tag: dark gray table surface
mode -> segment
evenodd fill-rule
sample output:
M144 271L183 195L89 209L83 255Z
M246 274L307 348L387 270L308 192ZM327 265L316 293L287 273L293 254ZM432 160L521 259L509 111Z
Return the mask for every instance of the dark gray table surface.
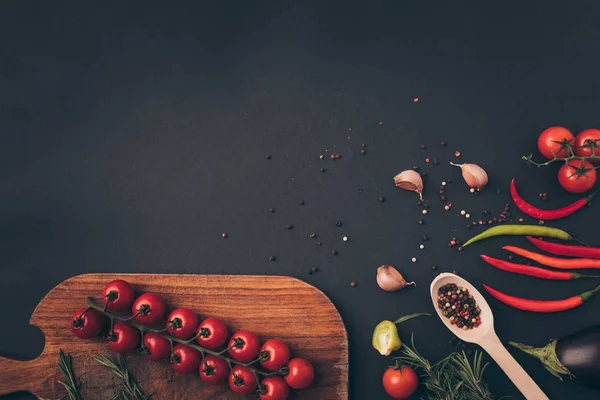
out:
M497 214L509 200L508 183L516 175L523 195L539 205L538 192L548 192L547 207L559 207L579 197L565 193L556 182L556 168L529 169L519 157L535 151L536 135L547 126L561 124L577 131L600 126L600 85L599 81L600 7L594 2L517 2L470 4L411 2L177 2L160 5L149 2L90 3L10 1L0 3L0 303L4 328L0 330L0 354L31 359L43 349L43 336L27 322L38 301L61 280L86 272L117 272L271 274L296 276L323 290L337 306L349 331L351 399L384 398L380 375L391 360L379 356L369 343L375 323L413 312L432 311L427 288L437 272L457 270L476 286L486 282L508 292L535 298L563 298L592 287L594 282L546 282L496 271L478 259L480 252L504 257L501 244L526 245L521 238L494 239L459 252L446 246L451 237L468 238L465 221L456 215L462 208L479 217L485 208ZM599 297L577 310L547 316L514 311L490 298L500 339L539 344L598 322ZM411 321L400 327L406 341L414 331L417 349L434 361L459 348L448 343L451 335L434 316ZM512 352L552 399L595 399L599 393L553 378L534 359ZM392 176L417 164L427 172L425 195L433 206L421 227L416 195L394 188ZM478 198L469 194L458 170L447 165L458 149L462 160L481 164L491 176L489 186ZM552 225L572 230L583 240L600 246L596 226L600 208L593 207ZM375 285L375 268L383 263L395 265L418 286L390 295ZM485 376L495 395L521 396L493 362ZM436 194L441 180L453 179L447 194L455 206L445 213ZM340 161L319 160L319 154L341 153ZM442 165L424 164L425 156L436 157ZM420 251L422 233L432 238ZM307 234L317 232L321 248ZM367 144L367 155L360 156L361 143ZM308 275L310 267L319 267L318 274ZM33 398L21 393L9 399Z

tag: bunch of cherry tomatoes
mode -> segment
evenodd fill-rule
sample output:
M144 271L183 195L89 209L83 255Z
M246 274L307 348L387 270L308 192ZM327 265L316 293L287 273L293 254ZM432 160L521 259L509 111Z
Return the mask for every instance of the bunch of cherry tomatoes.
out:
M125 280L113 280L103 288L104 312L111 317L111 328L107 334L108 344L112 352L125 353L137 349L149 359L154 361L169 360L173 369L180 374L199 373L201 380L210 385L218 385L228 380L231 391L241 394L250 394L256 392L261 400L286 400L289 393L289 388L304 389L312 383L314 376L313 366L307 360L300 358L290 358L290 352L283 340L269 339L261 345L259 338L251 331L241 330L229 337L227 325L219 318L207 318L201 322L194 312L186 308L178 308L169 313L164 326L166 304L161 297L152 293L145 293L136 298L134 288ZM77 311L71 318L71 330L78 338L87 339L100 335L105 325L105 314L91 306ZM134 314L128 318L118 317L115 313L130 311ZM268 372L262 372L249 365L258 363ZM134 327L126 321L135 321L142 329ZM259 375L264 376L261 382L256 381ZM230 358L225 358L224 353L228 353ZM199 345L186 345L195 342ZM150 329L158 326L162 329Z
M554 126L544 130L538 138L537 144L540 152L547 160L568 158L572 156L585 158L576 158L569 160L561 167L558 173L558 180L561 186L566 190L572 193L582 193L586 192L596 185L597 178L596 167L592 163L600 161L600 129L586 129L582 131L575 137L569 129L559 126Z

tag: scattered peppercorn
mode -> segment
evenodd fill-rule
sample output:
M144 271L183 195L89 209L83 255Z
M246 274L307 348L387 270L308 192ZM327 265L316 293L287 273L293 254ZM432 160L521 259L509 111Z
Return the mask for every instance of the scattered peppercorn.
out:
M428 147L424 144L421 144L420 147L420 149L425 149Z
M437 160L438 159L434 157L432 161L434 165L438 165L441 163Z
M423 215L425 215L429 212L425 209L423 209L422 212Z
M359 193L363 193L363 189L361 188L359 188L358 191Z
M417 262L417 258L413 257L411 260L411 262L416 263Z
M425 248L424 244L422 244L418 247L421 249L424 249Z
M368 146L364 143L362 143L361 146L362 148L366 148Z
M341 221L337 221L336 220L335 225L338 227L342 226L342 222Z
M322 244L321 242L316 242L316 245L320 247Z
M412 167L413 170L416 171L420 170L420 167L415 165L415 166Z
M419 98L418 97L414 97L416 98L413 98L413 103L418 103L419 102Z
M318 267L314 267L310 269L309 274L312 274L318 272Z
M464 251L463 250L463 247L461 246L459 246L457 250L460 252Z
M350 239L346 236L345 236L341 239L345 242L346 242Z
M513 255L509 255L508 258L510 260L514 260L515 257Z
M287 224L289 225L286 225L286 229L289 230L293 229L293 226L291 224Z
M305 204L305 203L302 199L300 202L299 200L299 205L301 205L301 206Z
M320 172L325 173L326 171L326 169L324 168L320 168Z
M435 270L433 271L437 270L437 265L436 267L435 265L431 267L431 270Z
M470 190L470 193L475 193L475 189L474 188L470 188L469 192Z
M457 270L453 270L452 273L456 275L460 275L458 271Z
M352 287L356 287L357 285L357 283L353 281L353 282L350 283L351 288Z
M538 223L540 225L544 225L545 221L544 223L544 220L539 220Z
M360 155L365 155L366 154L366 150L362 149L360 151Z
M428 163L432 160L428 157L426 159L425 157L425 162Z
M223 237L221 238L227 238L228 236L228 234L224 232L223 232L221 236Z
M338 251L334 249L335 250L331 250L331 254L335 256L338 255Z
M447 146L447 142L443 141L441 141L440 144L441 147L445 147Z
M309 234L309 238L314 238L316 237L316 233L314 232L310 232Z
M379 202L384 202L385 200L385 198L381 196L378 196L377 199Z
M422 238L423 242L424 241L430 240L429 239L427 236L423 235Z
M426 222L424 220L420 219L417 221L419 225L422 225Z
M519 223L520 222L523 222L525 220L523 219L525 218L522 217L518 218Z
M266 155L265 158L265 159L270 160L271 158L271 156L270 155Z
M276 261L276 257L274 256L270 256L269 259L271 261Z
M322 161L324 159L324 155L321 154L319 157Z
M459 157L461 155L460 151L455 151L455 157Z
M269 210L269 213L273 213L276 211L272 208L269 208L268 212Z

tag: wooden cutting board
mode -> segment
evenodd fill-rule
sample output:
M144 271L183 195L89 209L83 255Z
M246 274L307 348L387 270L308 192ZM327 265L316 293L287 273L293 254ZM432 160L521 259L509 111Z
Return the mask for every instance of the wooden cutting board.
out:
M247 329L255 332L261 339L280 338L289 345L292 355L308 359L315 366L315 380L311 388L291 393L290 399L339 400L348 399L348 350L347 335L342 319L331 301L318 289L295 278L277 276L144 274L86 274L71 278L61 283L43 298L33 313L30 323L40 328L45 336L45 348L39 357L30 361L18 361L0 357L0 396L17 391L28 391L39 397L50 399L64 398L66 392L57 381L65 379L57 365L59 348L72 355L75 375L83 380L82 394L84 399L107 400L115 393L117 382L109 372L94 361L93 356L107 351L108 345L101 339L83 340L75 337L70 330L70 317L78 309L85 306L85 296L93 296L100 302L103 285L114 279L124 279L132 283L138 292L153 292L161 295L170 307L188 307L203 317L215 316L225 320L230 330ZM237 399L244 398L230 392L227 385L213 387L203 384L198 375L175 375L167 362L152 362L139 355L127 355L127 361L145 392L155 400L214 399Z

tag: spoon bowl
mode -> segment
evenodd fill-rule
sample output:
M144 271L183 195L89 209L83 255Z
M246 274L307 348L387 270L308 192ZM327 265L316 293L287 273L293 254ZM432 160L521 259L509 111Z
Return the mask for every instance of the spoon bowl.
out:
M430 287L430 293L434 307L439 317L447 328L457 337L466 342L478 344L491 356L515 385L528 400L548 400L548 398L522 367L516 361L500 341L495 332L493 314L486 300L476 288L463 278L451 273L441 273L433 280ZM481 325L471 329L463 329L451 324L449 319L442 314L442 310L438 306L438 291L442 286L453 282L459 287L467 289L474 299L480 310Z

